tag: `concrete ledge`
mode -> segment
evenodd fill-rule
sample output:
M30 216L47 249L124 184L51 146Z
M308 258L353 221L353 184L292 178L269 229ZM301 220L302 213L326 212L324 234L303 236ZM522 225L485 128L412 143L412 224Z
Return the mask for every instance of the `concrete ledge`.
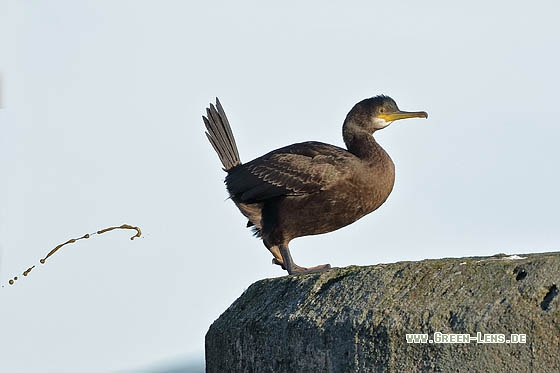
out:
M288 372L409 371L560 371L560 252L513 256L474 257L404 262L364 267L351 267L336 269L323 273L261 280L250 286L211 326L206 336L206 372ZM435 332L478 335L489 340L502 338L491 334L503 334L508 340L512 333L526 335L526 343L507 344L497 343L407 343L406 333L427 333L432 340Z

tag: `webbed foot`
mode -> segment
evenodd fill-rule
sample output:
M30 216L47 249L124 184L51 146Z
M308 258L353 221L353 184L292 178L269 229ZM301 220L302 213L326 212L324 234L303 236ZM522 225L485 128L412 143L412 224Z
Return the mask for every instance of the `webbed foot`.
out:
M293 267L291 272L289 271L288 270L289 274L305 274L322 272L331 269L331 265L329 264L322 264L324 265L319 265L312 267L307 268L298 266L296 265Z
M280 245L279 250L282 257L282 262L274 258L272 263L280 265L283 269L287 270L290 275L295 274L305 274L321 272L327 270L331 268L330 264L325 264L307 268L299 266L294 263L288 248L287 245Z

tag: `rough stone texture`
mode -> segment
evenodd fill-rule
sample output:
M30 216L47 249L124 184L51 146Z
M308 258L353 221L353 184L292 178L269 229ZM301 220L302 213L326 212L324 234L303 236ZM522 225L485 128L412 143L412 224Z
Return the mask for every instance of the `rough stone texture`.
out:
M430 260L361 267L351 267L336 269L320 274L293 276L261 280L250 286L211 326L206 336L206 372L324 372L385 371L519 371L560 372L560 253L522 254L523 259L504 256ZM510 333L527 334L525 344L470 343L450 344L407 344L406 333L428 333L431 339L434 332L470 334L483 333L502 333L509 339Z

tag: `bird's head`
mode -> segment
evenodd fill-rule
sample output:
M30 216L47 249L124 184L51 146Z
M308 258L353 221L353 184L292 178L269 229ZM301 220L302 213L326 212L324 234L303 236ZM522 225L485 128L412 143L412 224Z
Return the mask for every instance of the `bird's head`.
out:
M355 127L353 130L365 131L371 134L376 131L384 128L393 122L397 120L409 118L427 118L428 114L424 111L412 112L401 111L393 99L384 95L380 95L371 98L365 99L355 105L347 115L344 125Z

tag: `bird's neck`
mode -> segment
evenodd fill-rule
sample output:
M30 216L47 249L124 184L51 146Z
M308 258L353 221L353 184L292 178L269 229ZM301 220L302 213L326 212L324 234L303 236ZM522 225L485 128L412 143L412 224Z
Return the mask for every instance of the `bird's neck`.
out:
M373 161L388 155L376 141L373 136L352 123L345 123L343 127L343 138L349 152L355 155L359 158L366 161L371 160Z

